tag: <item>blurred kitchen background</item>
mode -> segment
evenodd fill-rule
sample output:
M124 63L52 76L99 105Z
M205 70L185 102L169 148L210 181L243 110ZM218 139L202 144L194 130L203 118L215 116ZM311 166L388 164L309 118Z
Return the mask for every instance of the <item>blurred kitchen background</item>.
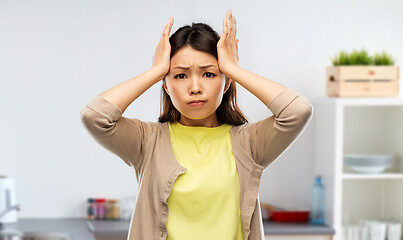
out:
M79 112L83 106L98 94L149 69L152 64L152 58L163 28L171 14L175 19L171 34L181 26L195 22L204 22L210 25L221 35L223 18L227 9L231 8L237 20L239 46L240 66L255 73L285 85L305 96L313 103L317 99L326 97L326 67L332 65L330 58L341 50L365 49L372 54L384 50L396 58L396 65L401 65L403 56L403 1L398 0L374 1L325 0L291 1L174 1L106 1L102 0L40 1L0 1L0 68L2 113L1 118L3 123L0 146L0 175L8 175L15 179L17 200L21 205L20 218L41 218L86 217L86 198L91 197L120 198L136 195L137 185L134 172L120 159L99 145L88 133L80 121ZM314 170L314 152L315 116L309 125L289 149L264 171L260 186L259 195L261 201L285 208L311 207L311 192L315 177ZM161 81L152 87L129 106L123 116L156 122L159 115ZM260 100L237 84L239 105L251 122L262 120L272 114Z

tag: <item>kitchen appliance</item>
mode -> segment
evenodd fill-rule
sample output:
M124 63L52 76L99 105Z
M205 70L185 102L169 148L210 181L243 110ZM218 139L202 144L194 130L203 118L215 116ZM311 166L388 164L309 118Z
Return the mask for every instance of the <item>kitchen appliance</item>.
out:
M2 213L16 205L17 205L15 190L15 186L14 179L8 176L2 175L0 175L0 223L10 223L17 222L17 212L15 209L11 211L8 212L2 216L1 217L1 213Z

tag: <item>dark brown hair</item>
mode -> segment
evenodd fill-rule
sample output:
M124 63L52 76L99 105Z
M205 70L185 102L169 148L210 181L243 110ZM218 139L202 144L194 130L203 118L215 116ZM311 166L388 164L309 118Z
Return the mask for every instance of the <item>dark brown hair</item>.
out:
M196 50L205 52L211 54L218 60L217 48L217 44L220 38L217 32L208 25L204 23L192 23L192 26L186 25L179 28L169 39L171 50L170 57L172 58L178 51L184 47L189 46ZM228 89L224 94L220 105L216 111L217 121L222 124L225 123L237 126L248 122L248 121L238 106L236 94L236 84L225 75L226 81L230 81L230 85ZM179 121L181 114L174 106L169 96L166 92L162 84L161 93L161 106L162 112L159 117L158 122L162 123L167 122L174 122ZM163 82L165 85L165 76Z

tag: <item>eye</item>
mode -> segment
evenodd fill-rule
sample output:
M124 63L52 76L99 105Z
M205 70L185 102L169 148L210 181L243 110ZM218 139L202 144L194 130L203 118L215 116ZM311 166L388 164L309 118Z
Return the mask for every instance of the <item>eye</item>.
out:
M207 72L205 73L206 77L211 78L212 78L216 76L216 74L209 72Z
M183 79L181 76L183 76L184 78L185 74L176 74L178 75L174 76L174 78Z

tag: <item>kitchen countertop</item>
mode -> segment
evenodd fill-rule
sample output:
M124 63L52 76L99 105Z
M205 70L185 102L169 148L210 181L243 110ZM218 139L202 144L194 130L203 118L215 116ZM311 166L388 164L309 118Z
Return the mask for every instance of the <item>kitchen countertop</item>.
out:
M107 221L101 220L94 220L90 221L87 221L88 228L89 228L92 233L100 235L121 235L125 234L127 235L130 225L130 220L105 220Z
M310 223L293 223L279 222L275 222L263 220L263 224L264 230L265 235L334 235L335 231L332 227L325 225L314 225Z
M7 223L3 224L3 229L12 229L24 232L49 232L66 233L70 236L72 240L95 240L94 236L88 228L87 223L87 219L83 218L19 218L17 222L13 223Z
M324 225L315 225L308 223L285 223L275 222L263 220L263 224L264 230L265 235L332 235L335 233L334 229L328 226ZM126 234L129 228L130 220L109 221L95 220L93 221L87 221L88 225L92 232L100 235L105 234L111 234L109 235L118 234Z
M110 221L96 220L90 221L84 218L21 218L15 223L10 223L4 224L4 228L9 228L16 229L20 231L31 232L54 232L67 233L71 236L72 240L95 240L93 233L102 235L103 234L113 235L116 234L126 234L129 228L130 220L124 220ZM320 225L313 225L309 223L281 223L264 220L263 224L265 235L333 235L335 232L332 227Z

